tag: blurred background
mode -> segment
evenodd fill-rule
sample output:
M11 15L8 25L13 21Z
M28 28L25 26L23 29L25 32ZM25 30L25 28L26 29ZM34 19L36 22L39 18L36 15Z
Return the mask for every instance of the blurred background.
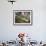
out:
M46 0L16 0L16 1L13 5L6 0L0 0L0 41L5 40L3 41L12 40L10 39L15 40L15 38L17 38L18 31L19 32L23 32L31 34L31 38L37 40L38 41L42 41L40 40L45 41L46 41ZM30 10L31 8L33 11L33 22L32 26L28 25L30 26L17 26L13 25L13 10L26 10L26 9Z

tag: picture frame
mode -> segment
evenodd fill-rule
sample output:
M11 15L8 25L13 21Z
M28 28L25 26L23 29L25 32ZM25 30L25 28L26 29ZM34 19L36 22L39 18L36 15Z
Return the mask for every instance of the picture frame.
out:
M16 25L32 25L33 20L32 17L33 19L33 14L32 10L13 10L13 24Z

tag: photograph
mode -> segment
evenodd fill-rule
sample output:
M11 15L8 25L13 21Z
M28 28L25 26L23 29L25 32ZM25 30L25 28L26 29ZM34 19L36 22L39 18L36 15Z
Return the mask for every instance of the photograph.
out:
M14 10L13 13L13 22L14 20L13 24L32 24L32 10Z

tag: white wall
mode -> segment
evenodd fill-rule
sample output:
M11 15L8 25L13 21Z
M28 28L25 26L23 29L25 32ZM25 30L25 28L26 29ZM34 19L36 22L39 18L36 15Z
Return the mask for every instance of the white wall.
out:
M46 40L46 0L17 0L14 4L13 6L10 2L9 2L6 0L0 0L0 40L9 40L13 39L13 40L18 36L16 35L20 32L24 32L29 33L31 34L31 38L34 40L41 41L39 40L44 40L42 41ZM31 26L14 26L13 23L13 10L19 10L17 9L21 10L20 9L24 10L22 9L28 9L28 10L32 9L33 11L33 25Z

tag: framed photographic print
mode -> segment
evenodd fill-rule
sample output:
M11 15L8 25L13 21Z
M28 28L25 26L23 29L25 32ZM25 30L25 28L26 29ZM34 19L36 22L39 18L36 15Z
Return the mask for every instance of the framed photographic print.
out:
M21 25L19 24L23 25L28 24L32 25L32 10L13 10L13 24L16 24L19 25L17 24Z

